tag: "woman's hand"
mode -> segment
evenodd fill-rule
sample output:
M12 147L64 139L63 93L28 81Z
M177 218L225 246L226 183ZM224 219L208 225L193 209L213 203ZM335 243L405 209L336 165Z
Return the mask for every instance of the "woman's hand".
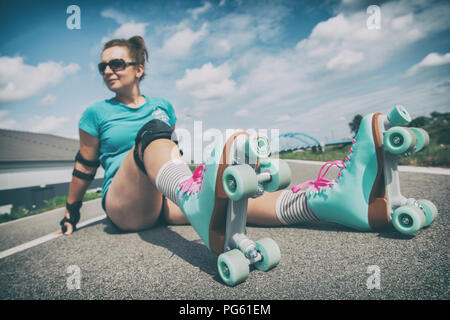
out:
M62 224L66 227L66 232L64 232L64 234L62 229L56 232L54 233L60 235L62 235L60 234L69 235L73 233L73 227L71 223L66 221ZM68 219L70 219L70 214L68 210L66 209L65 213L65 217Z
M78 201L71 204L67 203L66 202L66 207L65 216L60 222L61 230L55 233L58 234L70 235L76 230L76 226L80 219L80 210L82 206L82 201Z

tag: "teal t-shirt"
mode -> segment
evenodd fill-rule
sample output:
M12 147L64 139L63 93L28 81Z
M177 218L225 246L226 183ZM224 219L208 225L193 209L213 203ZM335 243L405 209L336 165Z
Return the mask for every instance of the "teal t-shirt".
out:
M99 160L104 170L104 180L102 188L102 196L104 198L115 174L122 163L125 157L135 144L135 139L138 132L146 123L153 119L158 119L166 122L169 126L173 126L176 121L176 117L173 107L170 102L162 98L149 98L145 96L146 103L138 108L133 108L116 101L114 98L97 102L89 106L84 112L79 122L79 128L91 135L99 139Z

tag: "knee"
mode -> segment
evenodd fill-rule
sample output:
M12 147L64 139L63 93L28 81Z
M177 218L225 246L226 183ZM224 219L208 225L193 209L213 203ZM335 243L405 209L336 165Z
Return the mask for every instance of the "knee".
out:
M146 174L144 163L143 165L144 152L150 143L156 140L161 139L166 139L174 141L177 144L176 136L173 129L169 125L162 121L157 119L153 119L144 125L139 131L136 136L135 143L134 154L134 159L138 167Z
M149 144L153 141L159 139L166 139L176 141L173 129L166 123L162 121L157 119L153 119L144 125L139 131L136 136L135 143L136 147L141 143L141 157L143 157L144 151Z

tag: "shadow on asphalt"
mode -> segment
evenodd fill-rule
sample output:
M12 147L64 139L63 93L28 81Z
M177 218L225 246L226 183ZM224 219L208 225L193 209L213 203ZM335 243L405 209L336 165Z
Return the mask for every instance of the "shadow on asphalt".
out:
M170 229L170 225L165 224L164 222L160 221L154 226L146 230L140 231L122 231L114 225L110 219L106 218L102 220L94 223L91 226L98 224L103 224L105 233L112 235L131 233L137 233L141 239L153 245L159 246L168 249L172 254L169 259L175 255L184 260L188 263L205 273L211 275L213 280L222 283L216 267L217 259L217 255L208 250L200 239L189 241L176 232Z
M188 240L176 232L170 229L170 225L159 223L158 225L152 228L138 233L142 240L155 245L168 249L172 254L177 256L193 266L199 269L203 272L210 275L217 282L221 283L220 277L217 271L217 255L207 249L207 248L200 239L192 240Z

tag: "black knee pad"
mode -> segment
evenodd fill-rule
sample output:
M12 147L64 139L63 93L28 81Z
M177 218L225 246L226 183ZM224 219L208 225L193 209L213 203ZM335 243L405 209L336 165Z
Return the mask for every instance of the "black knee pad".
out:
M153 141L159 139L167 139L172 140L177 143L176 138L172 139L173 131L171 127L164 122L157 119L153 119L143 126L139 131L137 135L135 140L134 159L138 167L146 174L147 174L143 161L140 159L143 159L144 152L148 145ZM139 147L138 147L141 142L141 155L139 158Z

